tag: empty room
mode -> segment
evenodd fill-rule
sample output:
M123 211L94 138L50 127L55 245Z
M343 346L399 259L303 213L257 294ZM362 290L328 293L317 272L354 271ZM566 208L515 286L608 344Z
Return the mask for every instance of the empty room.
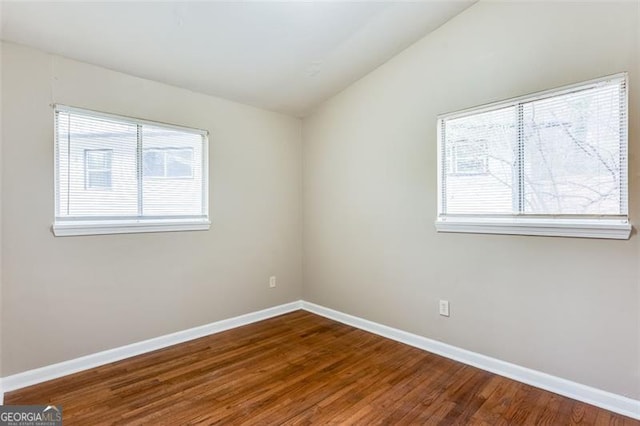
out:
M640 425L640 34L640 1L248 1L1 1L0 265L0 426L31 426L137 424L357 425Z

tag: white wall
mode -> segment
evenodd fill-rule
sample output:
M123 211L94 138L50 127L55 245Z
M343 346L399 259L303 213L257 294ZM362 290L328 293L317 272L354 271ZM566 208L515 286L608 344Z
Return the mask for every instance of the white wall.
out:
M11 374L295 300L301 298L301 171L300 120L57 57L13 44L2 43L2 267L2 376ZM54 213L53 148L53 102L210 130L210 231L71 237L54 237L50 231ZM268 276L277 275L278 287L268 289Z
M640 247L636 233L627 241L542 237L436 233L436 115L623 71L630 72L630 207L633 224L640 224L639 110L640 98L638 3L536 2L479 2L349 88L328 101L303 122L304 295L306 300L477 352L633 398L640 399ZM439 317L437 310L439 298L451 302L451 318Z

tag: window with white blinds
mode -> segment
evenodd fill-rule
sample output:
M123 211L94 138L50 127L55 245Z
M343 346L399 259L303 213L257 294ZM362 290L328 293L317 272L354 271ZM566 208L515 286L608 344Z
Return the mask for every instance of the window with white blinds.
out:
M147 232L193 230L205 230L209 228L208 207L208 153L208 135L206 131L123 117L59 105L55 105L55 141L56 203L53 230L55 235L82 235L136 232Z
M438 117L438 216L435 224L439 231L547 235L628 239L632 228L628 221L627 152L627 74L613 76L513 99Z

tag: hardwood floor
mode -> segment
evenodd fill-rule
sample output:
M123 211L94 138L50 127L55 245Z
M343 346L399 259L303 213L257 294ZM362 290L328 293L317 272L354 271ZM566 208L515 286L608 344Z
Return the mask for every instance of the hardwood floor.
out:
M302 311L292 313L12 392L5 395L5 404L62 404L64 425L133 424L179 425L184 424L255 424L259 425L328 424L377 424L508 425L531 424L563 425L578 424L615 425L640 425L637 421L456 362Z

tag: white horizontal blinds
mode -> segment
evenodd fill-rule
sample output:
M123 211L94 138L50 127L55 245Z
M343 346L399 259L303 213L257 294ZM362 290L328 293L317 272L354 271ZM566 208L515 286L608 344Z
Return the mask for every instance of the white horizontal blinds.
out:
M56 110L56 170L57 174L56 207L56 222L135 220L140 221L155 219L206 219L206 157L206 138L202 132L129 119L58 106Z
M444 139L443 162L441 166L443 171L442 181L444 192L443 213L450 214L508 214L512 212L512 207L514 148L517 142L516 127L516 116L514 106L443 121L442 134Z
M524 155L524 212L529 214L580 215L626 215L626 112L624 79L617 79L574 92L530 102L523 103Z
M64 111L56 111L57 139L58 206L57 217L62 218L89 217L117 217L138 215L138 190L136 182L136 152L137 134L135 125Z
M483 108L441 118L441 196L440 217L453 216L546 216L621 217L627 216L627 92L625 75L505 102Z
M143 215L158 216L171 216L180 215L203 216L203 136L199 134L182 132L165 128L152 126L144 126L142 133L143 195Z

